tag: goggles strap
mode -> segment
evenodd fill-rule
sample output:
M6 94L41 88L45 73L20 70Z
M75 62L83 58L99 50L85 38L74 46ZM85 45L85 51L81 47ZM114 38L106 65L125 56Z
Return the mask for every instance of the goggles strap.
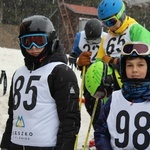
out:
M121 10L120 11L116 16L119 20L120 19L125 11L125 5L123 3Z

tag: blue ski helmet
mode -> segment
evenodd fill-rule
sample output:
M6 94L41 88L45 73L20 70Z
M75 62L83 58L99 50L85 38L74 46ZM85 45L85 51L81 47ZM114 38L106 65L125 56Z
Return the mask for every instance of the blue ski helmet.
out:
M118 14L121 10L122 9L124 9L123 11L125 11L125 8L124 4L122 0L102 0L99 5L98 8L98 18L101 20L106 19Z

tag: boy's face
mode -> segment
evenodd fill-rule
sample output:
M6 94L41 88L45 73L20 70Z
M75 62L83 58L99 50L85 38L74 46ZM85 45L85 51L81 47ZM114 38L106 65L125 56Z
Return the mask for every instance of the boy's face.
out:
M36 57L45 49L43 48L37 48L34 46L32 46L32 48L28 50L25 51L32 56Z
M138 57L136 58L131 58L133 59L129 58L129 60L127 57L126 64L126 72L127 78L131 78L129 79L136 78L143 79L145 78L147 73L147 67L148 69L147 64L147 63L145 59L143 58Z

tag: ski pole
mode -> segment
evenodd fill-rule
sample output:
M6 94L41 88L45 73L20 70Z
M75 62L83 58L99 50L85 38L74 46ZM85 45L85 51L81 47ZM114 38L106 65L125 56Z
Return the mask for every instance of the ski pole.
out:
M82 99L84 87L84 83L85 73L86 68L87 67L83 66L82 77L81 85L80 89L80 93L79 106L80 111L81 109L82 103Z
M79 103L79 109L81 112L82 100L83 93L84 87L84 80L86 67L84 65L83 67L82 74L82 78L80 90ZM78 135L77 133L76 138L74 150L77 150L78 140Z
M7 79L6 72L3 70L1 70L0 83L1 85L3 82L3 95L5 95L7 90Z
M94 106L91 118L90 122L87 133L84 144L83 150L87 149L86 148L87 143L90 132L91 128L94 118L96 110L98 103L99 98L96 98L94 105Z

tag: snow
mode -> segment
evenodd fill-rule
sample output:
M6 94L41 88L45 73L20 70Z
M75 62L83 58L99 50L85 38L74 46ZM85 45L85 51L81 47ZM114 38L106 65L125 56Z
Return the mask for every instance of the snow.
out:
M3 48L0 47L0 73L1 75L1 70L5 70L7 75L8 82L7 87L7 91L5 95L3 97L2 94L2 84L0 84L0 142L2 137L5 127L6 121L8 117L7 113L8 111L8 102L9 90L12 76L16 69L17 69L21 66L24 65L23 57L20 50L13 49ZM81 126L80 131L78 137L78 150L80 150L82 149L82 145L84 145L85 140L87 133L90 121L90 117L86 111L84 104L85 103L82 103L81 110ZM79 88L81 85L80 71L73 69L78 79ZM89 139L90 141L93 137L93 129L92 127L90 132Z

